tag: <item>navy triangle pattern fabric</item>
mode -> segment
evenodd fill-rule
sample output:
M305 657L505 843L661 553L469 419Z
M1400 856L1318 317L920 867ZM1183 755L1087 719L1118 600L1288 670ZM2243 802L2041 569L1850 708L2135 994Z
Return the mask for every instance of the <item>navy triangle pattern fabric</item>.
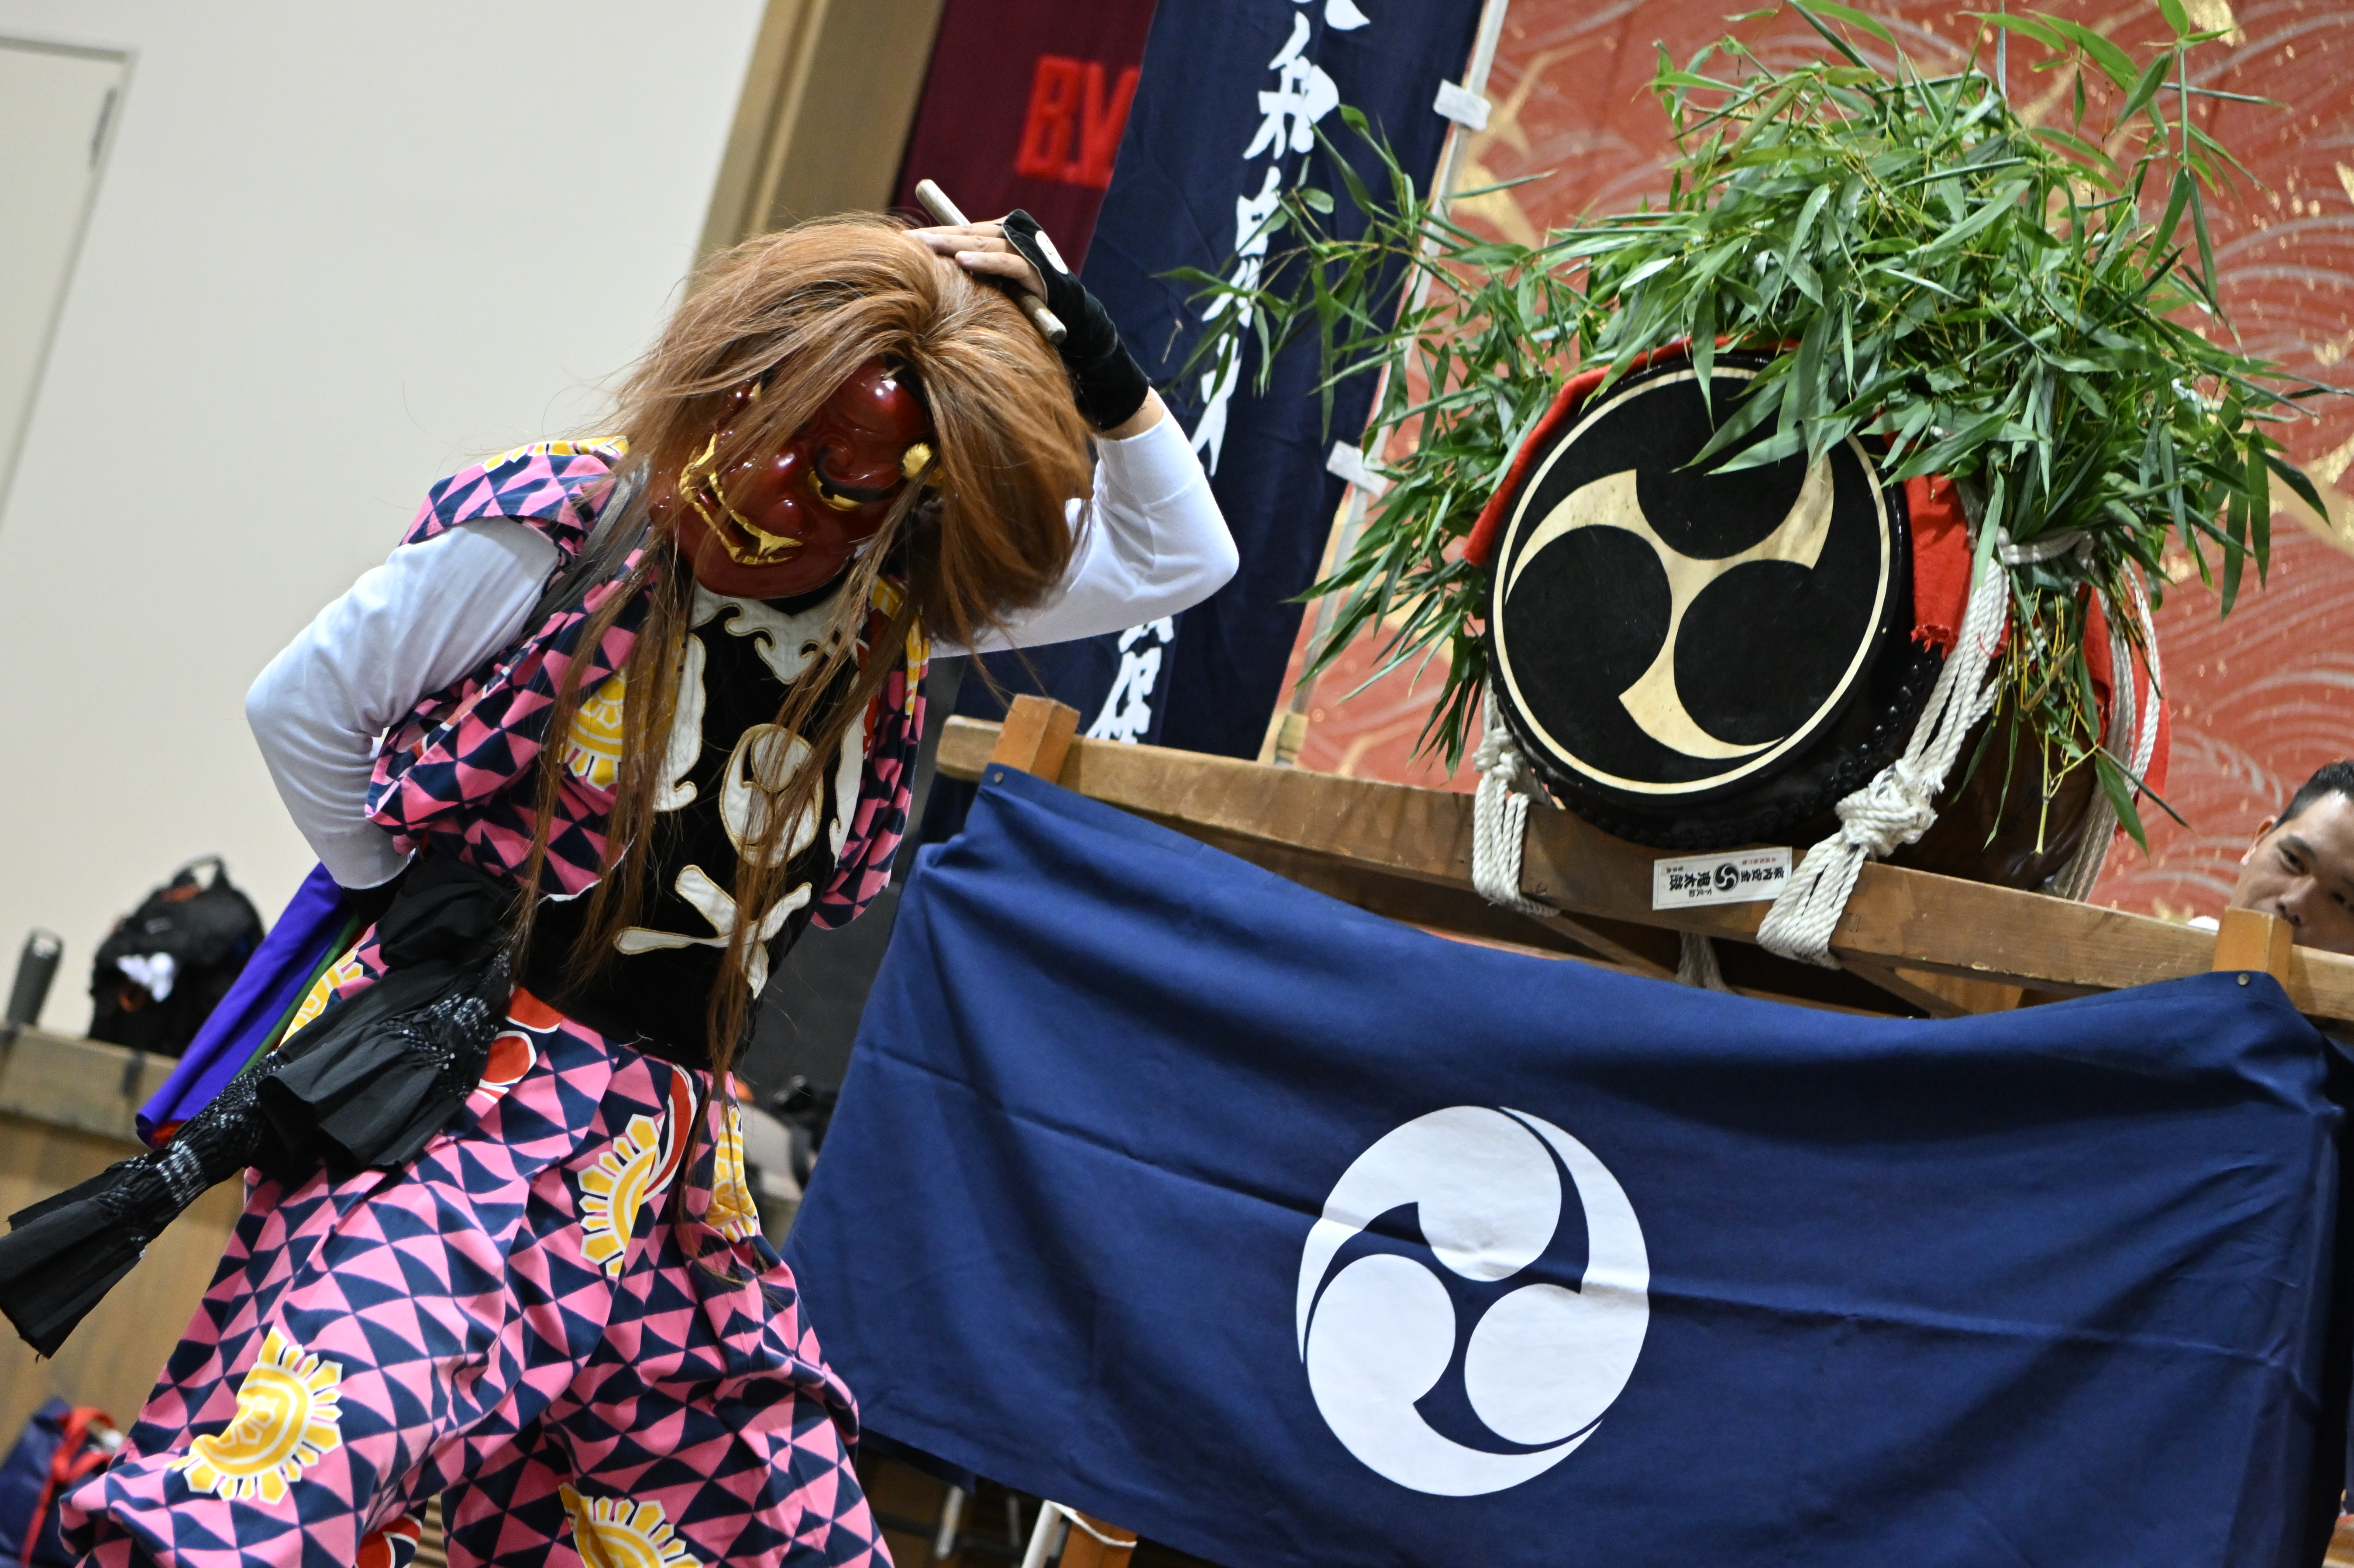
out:
M2268 978L2220 974L1997 1016L1936 1022L1818 1013L1448 942L1347 907L1169 832L1023 776L991 768L961 838L923 852L789 1256L811 1318L874 1432L1235 1568L1312 1563L1998 1565L2311 1563L2336 1501L2343 1388L2324 1393L2338 1168L2323 1042Z

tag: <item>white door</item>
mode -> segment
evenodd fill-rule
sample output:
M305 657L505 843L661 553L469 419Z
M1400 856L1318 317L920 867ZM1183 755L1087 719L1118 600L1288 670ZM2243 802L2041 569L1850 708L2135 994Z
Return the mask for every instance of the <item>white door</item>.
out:
M128 58L120 52L60 46L0 37L0 505L4 503L30 418L43 363L59 314L128 71Z

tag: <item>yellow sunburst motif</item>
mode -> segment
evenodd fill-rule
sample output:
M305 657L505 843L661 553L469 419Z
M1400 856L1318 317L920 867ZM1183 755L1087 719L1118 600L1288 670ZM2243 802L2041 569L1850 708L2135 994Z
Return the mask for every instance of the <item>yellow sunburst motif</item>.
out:
M584 1499L568 1485L559 1485L559 1497L571 1517L577 1552L586 1568L678 1568L696 1561L686 1546L676 1537L661 1504L609 1498Z
M224 1431L193 1439L190 1452L166 1467L184 1471L190 1488L232 1500L281 1501L290 1485L328 1451L339 1446L341 1363L312 1354L273 1327L267 1335L259 1359L240 1381L235 1414Z
M740 1114L732 1103L726 1109L723 1134L716 1145L711 1198L706 1213L706 1223L726 1239L741 1242L760 1234L759 1217L747 1181L741 1138Z
M584 1254L613 1277L620 1277L626 1251L660 1159L661 1128L653 1117L633 1115L626 1129L580 1178Z
M626 678L619 671L581 701L567 728L562 760L567 770L593 788L610 790L616 781L624 739Z
M553 440L525 444L485 461L482 466L486 469L493 469L537 454L557 458L588 455L612 461L625 456L628 450L627 440L619 436L606 436L577 440Z
M365 969L355 954L348 953L323 973L304 998L285 1031L285 1034L290 1036L320 1016L337 991L345 984L364 976Z
M928 666L930 642L919 620L911 620L907 630L905 649L907 675L905 708L912 713ZM905 596L898 586L888 579L878 579L874 586L870 604L885 618L896 613Z

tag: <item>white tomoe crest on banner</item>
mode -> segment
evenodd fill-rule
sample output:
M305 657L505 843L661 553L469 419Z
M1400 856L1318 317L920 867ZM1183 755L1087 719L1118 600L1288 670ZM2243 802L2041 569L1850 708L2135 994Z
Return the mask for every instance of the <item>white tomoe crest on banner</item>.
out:
M1423 1493L1466 1498L1506 1489L1542 1475L1589 1439L1630 1378L1648 1330L1649 1267L1641 1228L1619 1181L1584 1144L1547 1121L1523 1112L1465 1106L1436 1110L1378 1139L1344 1171L1304 1243L1295 1321L1299 1349L1320 1414L1350 1454L1388 1480ZM1458 1340L1455 1308L1440 1277L1413 1257L1370 1253L1332 1272L1339 1250L1384 1213L1413 1203L1424 1238L1439 1265L1464 1279L1496 1283L1523 1271L1550 1248L1563 1212L1562 1171L1570 1176L1585 1216L1588 1260L1579 1289L1535 1281L1502 1295L1471 1328L1461 1372L1471 1412L1500 1439L1534 1451L1499 1452L1468 1446L1434 1430L1416 1406L1449 1370Z

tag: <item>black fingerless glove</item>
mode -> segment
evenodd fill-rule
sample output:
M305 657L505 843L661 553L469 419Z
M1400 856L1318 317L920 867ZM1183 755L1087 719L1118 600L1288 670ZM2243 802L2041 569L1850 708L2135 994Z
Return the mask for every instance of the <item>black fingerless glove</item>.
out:
M1002 220L1004 238L1036 270L1044 283L1046 306L1065 323L1066 334L1058 350L1073 383L1076 406L1089 425L1099 431L1117 428L1143 407L1150 385L1140 366L1125 347L1107 311L1066 267L1033 216L1017 208Z

